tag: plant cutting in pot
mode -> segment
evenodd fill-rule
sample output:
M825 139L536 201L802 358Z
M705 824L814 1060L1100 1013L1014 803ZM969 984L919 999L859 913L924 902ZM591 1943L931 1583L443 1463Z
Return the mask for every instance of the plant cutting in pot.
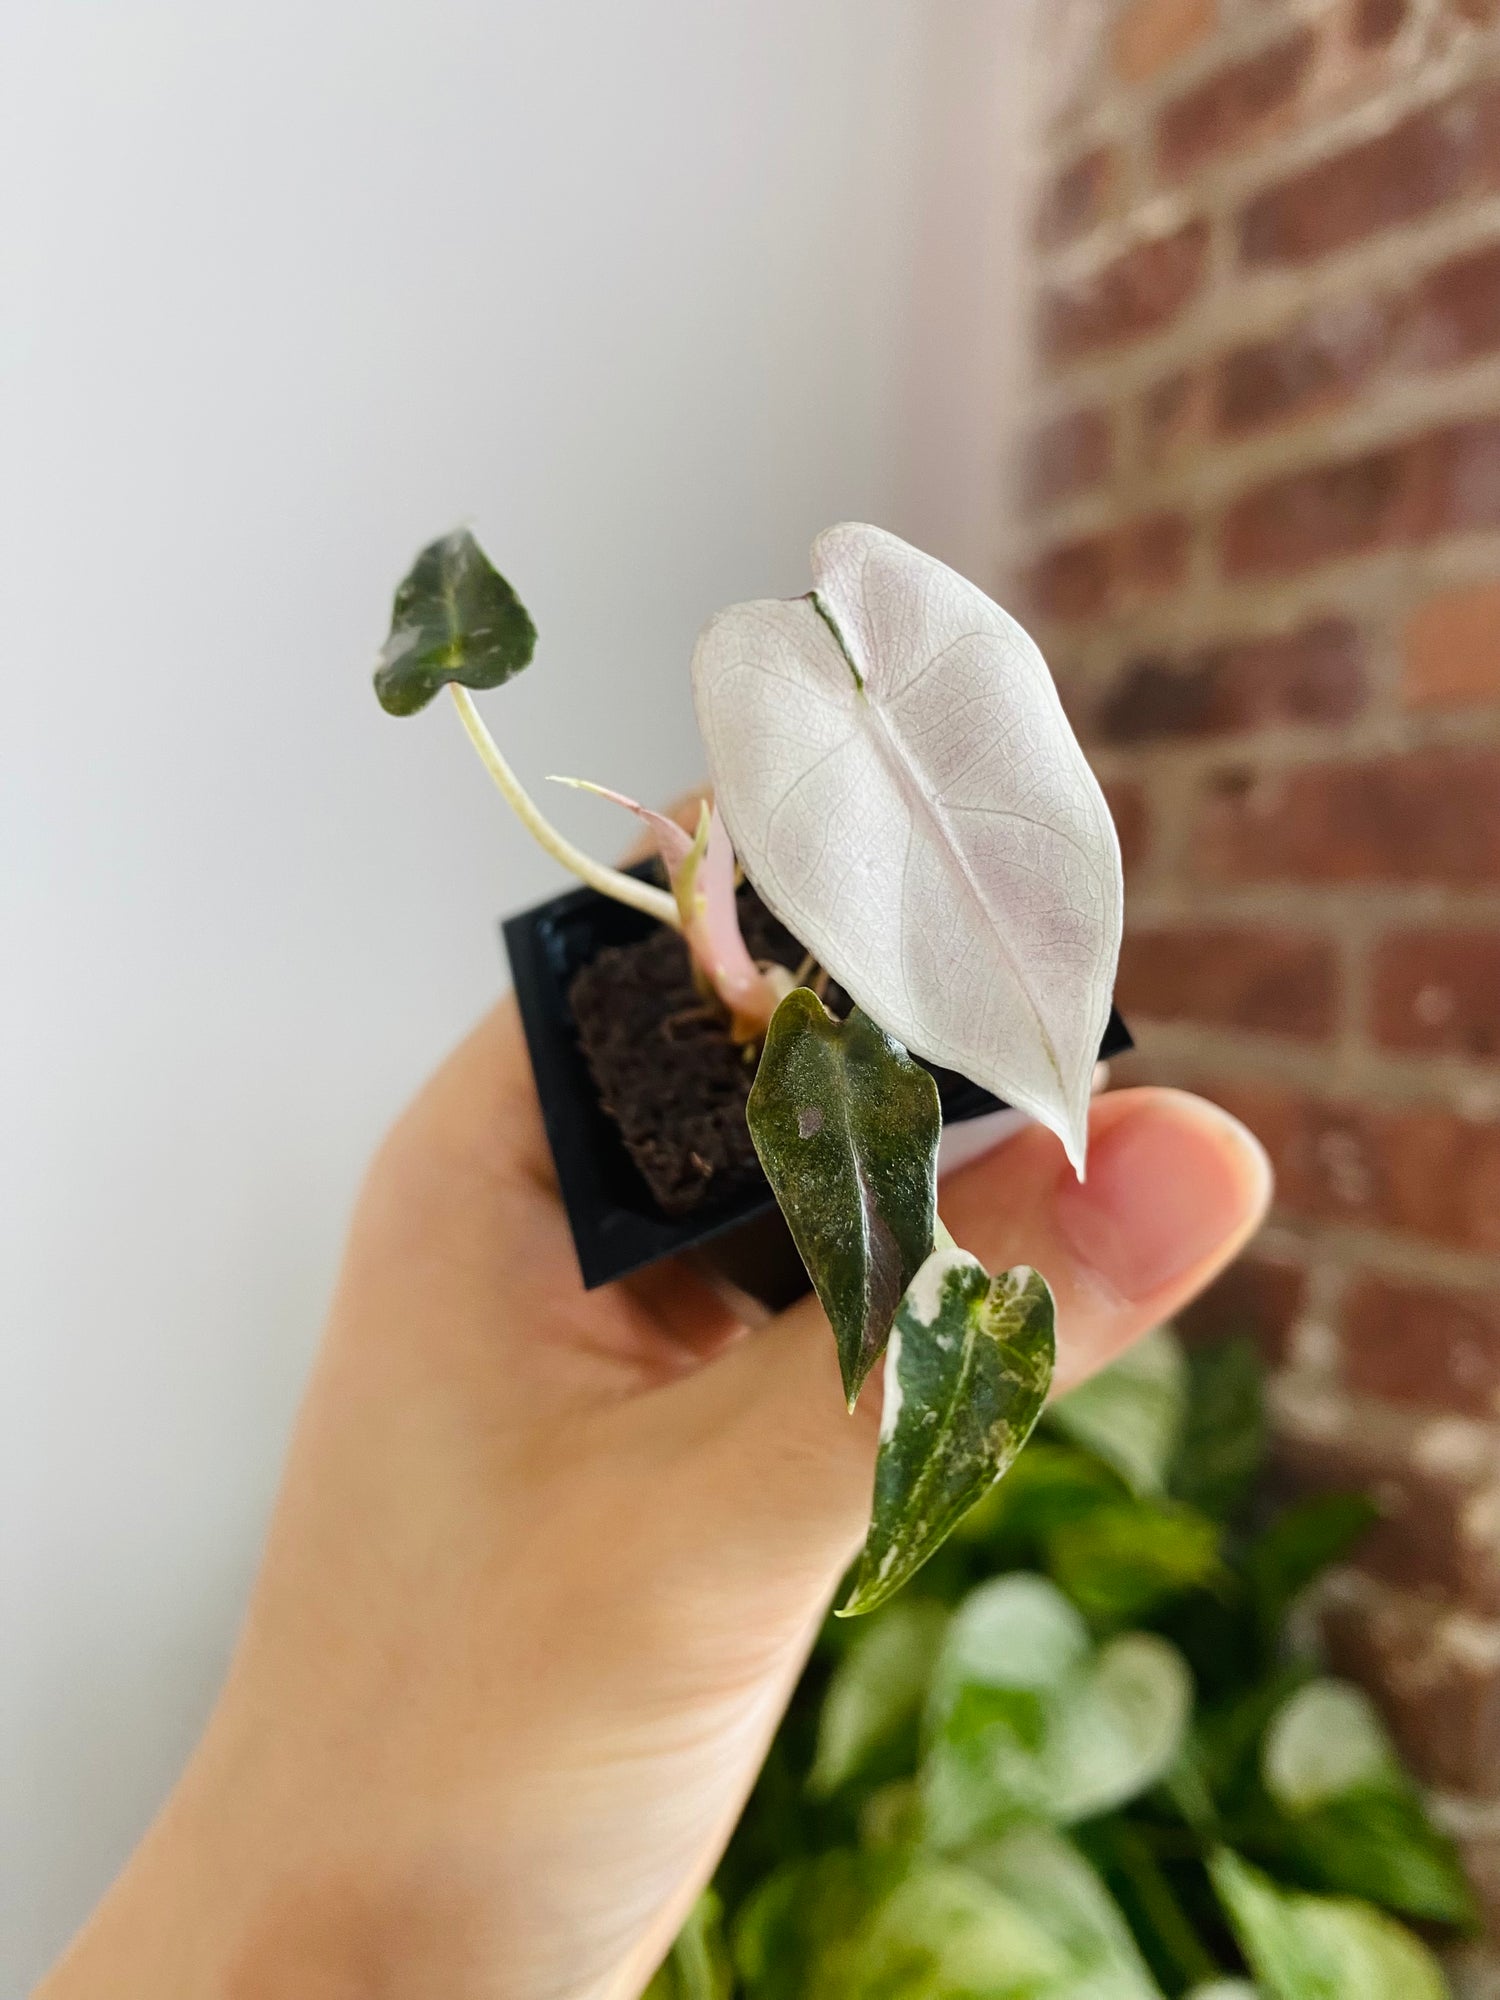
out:
M733 606L710 621L695 649L692 685L715 797L690 832L611 791L652 829L668 887L596 863L550 826L485 729L470 690L498 687L530 663L536 632L519 599L466 531L429 546L400 587L375 686L390 713L413 714L446 685L481 759L530 832L592 889L655 927L689 985L672 996L684 1067L708 1044L729 1082L715 1140L743 1126L833 1328L849 1407L883 1354L884 1402L870 1533L846 1613L869 1611L897 1590L1013 1461L1043 1409L1053 1366L1053 1302L1044 1275L1025 1268L991 1275L947 1235L935 1208L942 1103L932 1067L959 1075L1056 1131L1076 1171L1085 1171L1091 1077L1108 1025L1123 906L1119 851L1106 803L1073 737L1043 659L1020 625L958 574L882 530L846 523L817 538L807 596ZM669 1087L679 1058L669 1035L654 1058ZM649 1168L651 1134L635 1133L632 1154Z

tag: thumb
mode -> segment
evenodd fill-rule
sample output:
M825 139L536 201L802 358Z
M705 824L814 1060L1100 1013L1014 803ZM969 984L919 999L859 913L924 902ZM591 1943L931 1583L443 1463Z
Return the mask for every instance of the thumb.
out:
M1070 1387L1185 1305L1238 1253L1265 1215L1273 1182L1264 1150L1243 1125L1206 1101L1178 1091L1142 1088L1102 1097L1092 1107L1088 1180L1078 1183L1055 1136L1035 1125L943 1181L940 1206L951 1233L992 1271L1029 1263L1048 1280L1057 1302L1058 1388ZM752 1568L768 1567L814 1603L830 1592L861 1543L869 1512L880 1403L878 1378L872 1380L852 1417L846 1413L832 1335L817 1303L809 1298L668 1392L695 1406L688 1419L703 1442L701 1524L721 1551L734 1547Z

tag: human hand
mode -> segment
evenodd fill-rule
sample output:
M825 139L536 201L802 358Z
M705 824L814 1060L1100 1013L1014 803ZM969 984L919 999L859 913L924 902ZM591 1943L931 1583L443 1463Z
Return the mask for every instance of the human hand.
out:
M303 1406L245 1629L217 1709L184 1777L121 1879L42 1993L46 2000L410 1996L497 2000L630 2000L643 1987L726 1842L837 1582L864 1535L879 1414L878 1372L854 1416L845 1414L830 1330L812 1299L750 1331L687 1269L667 1266L590 1295L580 1289L514 1007L507 1001L444 1065L386 1140L363 1189L324 1343ZM1044 1272L1058 1300L1059 1388L1078 1381L1180 1307L1237 1252L1263 1216L1271 1184L1263 1153L1241 1126L1200 1099L1141 1088L1095 1101L1087 1185L1077 1185L1053 1136L1035 1126L943 1181L942 1212L955 1237L994 1270L1024 1261Z

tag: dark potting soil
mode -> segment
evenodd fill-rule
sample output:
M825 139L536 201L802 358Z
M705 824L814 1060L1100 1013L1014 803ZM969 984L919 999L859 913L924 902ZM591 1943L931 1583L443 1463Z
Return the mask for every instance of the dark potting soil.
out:
M668 1216L684 1216L704 1202L740 1197L764 1183L744 1113L754 1074L753 1054L733 1042L721 1017L695 990L687 948L679 934L662 925L640 943L605 948L574 977L568 992L579 1040L604 1107L619 1126L627 1149L659 1206ZM738 896L741 928L753 958L779 962L795 973L806 954L747 884ZM831 985L826 1000L835 1013L848 1012L847 997Z

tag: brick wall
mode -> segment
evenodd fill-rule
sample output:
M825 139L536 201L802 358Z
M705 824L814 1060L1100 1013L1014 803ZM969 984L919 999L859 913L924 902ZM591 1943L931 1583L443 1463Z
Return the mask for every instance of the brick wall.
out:
M1275 1407L1284 1463L1301 1482L1372 1486L1388 1511L1329 1616L1336 1657L1379 1689L1408 1750L1435 1787L1500 1920L1500 351L1500 0L1043 0L1049 94L1036 205L1035 383L1012 573L1115 808L1127 859L1128 928L1120 991L1143 1045L1136 1073L1202 1087L1251 1123L1274 1155L1281 1191L1272 1227L1194 1321L1252 1326L1277 1368Z

